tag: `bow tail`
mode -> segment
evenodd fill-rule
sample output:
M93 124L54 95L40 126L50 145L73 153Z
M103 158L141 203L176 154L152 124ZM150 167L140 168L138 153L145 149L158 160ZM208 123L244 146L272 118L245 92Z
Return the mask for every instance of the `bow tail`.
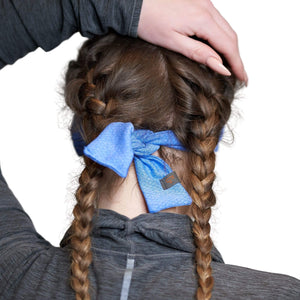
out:
M150 156L149 158L139 157L135 157L134 159L138 181L148 207L149 212L153 213L169 208L179 206L189 205L193 202L190 196L178 180L174 185L171 181L173 180L172 175L174 173L168 164L161 159L154 156ZM164 185L164 179L168 182L168 178L170 184Z

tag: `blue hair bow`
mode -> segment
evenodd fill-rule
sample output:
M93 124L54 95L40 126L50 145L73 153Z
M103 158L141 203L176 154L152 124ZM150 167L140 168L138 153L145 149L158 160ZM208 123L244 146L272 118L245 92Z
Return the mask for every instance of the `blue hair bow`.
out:
M167 208L192 204L192 200L190 196L180 183L176 173L172 171L169 165L159 157L151 155L162 146L166 146L172 148L185 151L185 149L180 143L174 133L169 130L155 133L149 130L135 130L132 123L126 123L116 122L108 125L97 138L84 148L84 154L91 159L99 164L109 168L122 177L126 177L132 161L134 161L137 176L139 184L147 204L149 212L153 213Z

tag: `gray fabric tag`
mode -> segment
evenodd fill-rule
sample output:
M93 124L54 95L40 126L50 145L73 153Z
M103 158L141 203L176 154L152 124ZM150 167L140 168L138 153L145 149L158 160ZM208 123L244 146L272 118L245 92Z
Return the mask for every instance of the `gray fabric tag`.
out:
M173 171L160 180L161 185L164 190L168 189L175 185L175 184L180 183L180 181L175 171Z

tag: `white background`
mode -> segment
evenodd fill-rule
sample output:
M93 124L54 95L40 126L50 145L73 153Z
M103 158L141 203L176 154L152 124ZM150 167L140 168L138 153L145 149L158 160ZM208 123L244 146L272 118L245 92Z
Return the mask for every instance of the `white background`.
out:
M215 0L214 4L231 24L239 35L240 49L249 77L249 87L240 93L234 107L234 117L231 122L235 138L232 145L221 144L218 154L216 173L218 177L215 187L218 199L212 219L212 232L215 243L227 263L268 271L288 274L300 279L300 242L299 237L300 221L299 214L300 208L299 173L300 167L299 118L300 112L299 39L300 25L298 0L278 1L261 1ZM69 123L68 113L63 110L63 100L60 94L64 69L68 61L76 56L76 50L84 39L77 35L49 53L38 50L11 66L5 67L0 73L0 159L2 170L10 186L32 219L38 231L54 245L58 245L71 220L71 212L74 202L72 194L76 186L77 174L81 167L70 142L67 128ZM225 139L230 140L230 134L226 134Z

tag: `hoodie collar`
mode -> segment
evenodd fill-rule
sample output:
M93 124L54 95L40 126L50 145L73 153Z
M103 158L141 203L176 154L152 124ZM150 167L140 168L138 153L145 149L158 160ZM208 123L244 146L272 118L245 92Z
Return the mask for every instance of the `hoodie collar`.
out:
M92 234L93 238L107 235L111 235L112 231L126 238L131 235L136 235L141 236L160 245L175 249L176 250L192 253L195 251L194 239L192 232L193 221L186 215L171 213L165 213L163 212L142 214L132 219L131 219L112 210L100 209L93 220L93 229ZM217 262L224 263L221 255L217 249L213 246L212 253L212 260Z

